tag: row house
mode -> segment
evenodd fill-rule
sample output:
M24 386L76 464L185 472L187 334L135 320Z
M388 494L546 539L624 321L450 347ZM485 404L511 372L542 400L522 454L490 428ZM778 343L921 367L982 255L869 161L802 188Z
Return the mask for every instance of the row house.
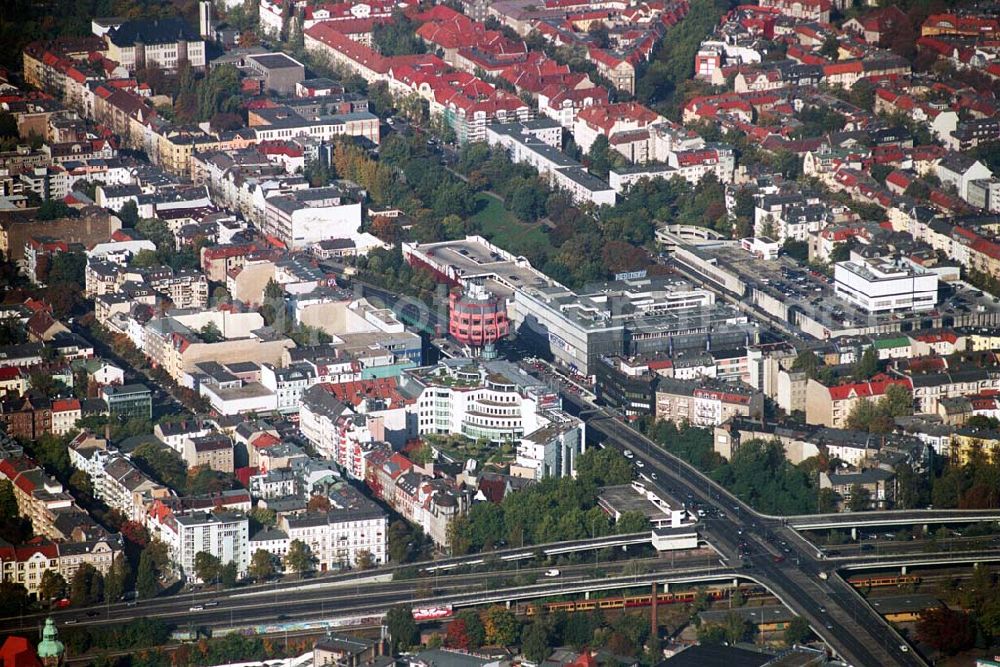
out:
M119 511L130 520L143 522L146 504L154 499L172 495L172 491L149 478L143 473L124 455L116 454L109 457L106 463L91 479L95 497L101 500L111 508Z
M910 62L893 54L874 58L833 63L822 67L823 82L829 85L850 89L858 80L871 78L875 79L898 76L905 76L910 74Z
M704 380L697 381L666 378L659 378L656 383L655 402L655 418L681 423L685 421L700 426L716 426L734 417L745 418L755 418L763 415L763 394L740 382L721 383Z
M430 477L416 468L412 462L403 455L386 450L372 452L365 480L375 496L388 504L404 518L414 524L421 526L425 533L439 546L446 548L449 544L448 531L451 521L467 512L471 498L471 492L459 489L449 480Z
M593 106L579 112L573 127L574 142L587 154L598 136L603 136L611 142L616 134L642 129L654 123L663 122L664 118L650 109L638 103L622 103L609 105Z
M56 520L60 514L79 511L71 495L63 489L62 484L48 474L32 460L25 457L6 456L0 460L0 475L11 482L19 514L31 520L33 528L36 534L58 539L63 537L55 526Z
M299 427L303 435L317 450L322 456L335 462L353 479L366 479L366 461L365 454L373 448L378 441L369 426L369 416L359 414L335 396L330 385L320 384L308 388L302 395L299 417Z
M366 498L353 488L341 483L326 494L331 504L330 510L323 512L313 512L297 515L282 515L277 526L287 534L289 540L300 540L309 546L321 572L356 567L366 560L371 564L380 565L388 562L387 546L388 542L388 515L377 504Z
M249 126L253 129L256 140L260 142L286 140L298 137L310 137L317 140L329 142L338 136L349 136L365 138L375 144L380 142L379 123L378 117L369 111L358 111L349 113L304 117L291 107L278 106L259 108L249 111Z
M56 573L69 583L78 569L86 563L103 575L107 575L116 559L124 557L122 537L117 534L93 541L58 543L35 537L28 544L16 546L0 542L0 581L21 584L30 595L38 595L44 572L51 571Z
M571 130L575 125L578 114L583 110L592 106L600 106L607 105L609 100L609 92L601 86L593 86L580 89L574 88L568 88L560 84L550 84L538 92L537 97L538 113L554 120L560 124L563 128Z
M912 386L913 396L917 411L921 413L934 414L938 412L941 401L980 394L985 391L1000 389L1000 373L981 368L970 368L968 369L957 369L939 373L913 374L906 376Z
M11 398L0 401L0 424L4 424L6 434L11 437L20 438L31 441L35 441L43 435L52 432L52 409L51 400L43 397L26 395L19 398Z
M809 379L806 388L806 423L823 425L835 428L844 428L851 412L857 403L863 400L878 401L885 393L889 386L900 386L909 391L914 390L910 378L895 378L884 374L880 374L867 381L827 386L814 379Z
M598 206L615 204L616 192L609 184L586 171L581 164L556 148L535 137L532 131L521 124L493 125L487 129L486 140L492 146L499 146L505 149L514 163L527 163L537 170L540 176L549 181L552 186L557 187L569 193L573 200L578 203L588 203Z

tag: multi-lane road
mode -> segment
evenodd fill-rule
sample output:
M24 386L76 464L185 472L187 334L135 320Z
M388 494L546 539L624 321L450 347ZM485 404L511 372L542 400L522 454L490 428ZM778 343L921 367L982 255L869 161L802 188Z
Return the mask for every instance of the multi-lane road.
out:
M749 544L752 553L743 572L763 584L796 613L806 618L815 631L846 661L857 666L918 666L926 664L880 615L871 609L851 586L831 571L833 566L817 556L816 549L778 519L761 515L693 468L675 457L604 411L576 396L567 395L566 407L587 422L588 437L594 436L608 445L630 450L645 463L645 469L658 472L657 478L648 481L673 498L693 498L713 508L702 529L702 535L734 563L739 561L739 542Z
M698 552L679 554L672 558L649 557L595 564L559 565L559 577L549 578L544 575L550 566L508 566L503 570L481 569L473 573L448 571L437 575L423 571L416 577L393 579L393 571L377 570L321 578L284 581L220 591L204 590L188 594L160 597L129 604L119 603L0 618L0 632L28 632L37 629L49 615L60 625L101 625L118 623L140 617L160 618L181 627L189 625L218 628L243 627L292 621L377 613L397 604L435 604L446 602L473 604L490 596L509 599L559 594L569 586L579 587L595 579L595 571L602 580L621 581L622 588L651 577L687 576L693 574L731 573L714 551L703 549Z

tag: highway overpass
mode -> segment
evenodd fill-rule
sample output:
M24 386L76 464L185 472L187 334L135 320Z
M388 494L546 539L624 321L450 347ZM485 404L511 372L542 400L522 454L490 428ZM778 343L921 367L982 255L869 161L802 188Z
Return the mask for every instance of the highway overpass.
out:
M783 520L788 526L796 530L848 529L927 525L990 522L1000 522L1000 510L900 510L898 511L852 512L846 513L810 515L789 517Z
M798 615L803 616L831 648L846 661L857 666L926 665L919 655L908 649L904 640L883 618L870 608L851 586L838 577L823 580L817 575L829 566L818 558L815 548L806 542L795 539L797 535L781 518L762 515L694 468L591 403L571 394L565 397L565 406L586 422L588 437L602 440L605 445L629 450L650 469L657 472L659 478L650 482L664 493L675 498L689 495L714 508L718 517L703 521L701 535L734 563L738 561L738 543L741 539L751 544L757 556L749 559L752 576L771 591ZM782 553L774 542L774 536L785 536L791 556L778 565L772 558Z

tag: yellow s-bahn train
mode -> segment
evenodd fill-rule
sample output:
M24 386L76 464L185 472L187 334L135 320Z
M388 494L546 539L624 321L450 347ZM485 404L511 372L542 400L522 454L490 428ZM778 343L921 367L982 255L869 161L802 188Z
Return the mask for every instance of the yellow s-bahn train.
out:
M857 588L880 587L912 585L918 585L921 581L921 577L914 575L905 575L893 576L854 577L849 578L848 583Z
M652 593L636 595L563 601L531 603L518 605L518 613L529 616L536 615L541 609L550 614L558 611L575 612L584 612L596 610L608 610L646 607L652 605ZM696 598L699 592L692 590L657 594L657 604L692 603ZM728 598L732 593L732 588L713 588L704 590L709 600L720 600ZM761 587L741 587L740 592L745 599L763 597L769 594Z

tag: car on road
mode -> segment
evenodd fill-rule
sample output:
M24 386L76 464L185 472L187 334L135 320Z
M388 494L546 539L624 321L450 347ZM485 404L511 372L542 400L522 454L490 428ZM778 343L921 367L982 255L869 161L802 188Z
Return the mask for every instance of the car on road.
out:
M88 611L85 615L89 618L94 618L100 615L100 612L96 611Z
M909 647L905 644L900 644L900 646L899 647L901 652L907 652L909 651Z
M53 602L52 607L56 609L62 609L66 608L70 606L71 602L68 598L63 598Z
M194 605L189 608L190 613L191 612L201 611L205 610L203 605Z
M545 572L544 576L547 577L557 577L561 574L559 569L550 569Z
M778 554L780 555L777 555L773 556L773 561L776 563L781 563L785 561L786 559L784 555Z
M642 468L644 467L644 463L640 460L636 460L635 463L636 467L638 468Z

